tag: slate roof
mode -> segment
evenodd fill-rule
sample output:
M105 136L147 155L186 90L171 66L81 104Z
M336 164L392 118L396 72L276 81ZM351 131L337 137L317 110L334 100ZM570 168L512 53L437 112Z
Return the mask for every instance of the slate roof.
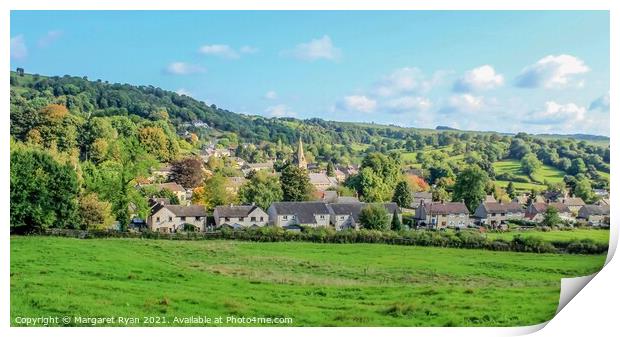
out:
M426 211L434 214L438 214L442 215L451 214L469 214L469 211L466 206L463 202L448 202L444 203L439 203L425 204Z
M328 205L334 215L351 215L357 223L361 210L369 204L360 202L356 202L354 203L333 203ZM397 204L393 202L385 203L382 204L388 213L388 214L392 215L396 211L398 215L401 213L400 209Z
M570 212L570 210L567 205L566 205L562 203L548 203L550 204L539 202L535 202L537 203L532 203L532 206L537 213L541 213L546 212L548 206L552 206L556 208L560 213L565 213Z
M523 208L521 206L518 202L503 203L497 202L483 202L483 207L487 210L485 211L494 213L509 212L524 212Z
M167 209L178 217L199 217L197 216L203 217L208 216L204 206L200 205L191 205L187 206L175 205L167 205L157 204L151 209L151 214L154 214L165 207Z
M157 188L162 189L167 189L173 192L185 192L185 189L180 185L175 182L167 182L169 183L164 183L156 185Z
M219 217L224 217L235 218L246 217L253 211L259 207L255 205L245 205L241 206L217 206L215 209Z
M325 203L321 202L274 202L271 206L273 207L278 215L295 215L299 223L303 224L307 223L309 224L316 223L315 214L330 214L329 209Z
M610 215L609 206L589 205L585 205L580 209L579 213L579 217L587 217L593 215Z
M565 198L561 200L561 202L568 206L583 206L587 204L579 197L574 197L576 198Z

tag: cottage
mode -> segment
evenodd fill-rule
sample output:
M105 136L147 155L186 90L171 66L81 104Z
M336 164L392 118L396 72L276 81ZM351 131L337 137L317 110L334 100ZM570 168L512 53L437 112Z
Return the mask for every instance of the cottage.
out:
M526 208L525 217L527 219L536 222L541 222L544 218L545 213L548 207L552 207L556 208L560 217L564 220L571 220L572 218L570 209L564 204L559 202L553 203L534 202Z
M214 211L213 215L217 227L225 225L235 227L232 225L238 225L242 227L263 227L269 222L268 214L263 211L260 207L253 205L236 206L230 205L232 206L217 206Z
M317 191L324 191L329 188L338 186L338 181L334 177L330 177L325 173L310 173L308 174L310 181L310 183L314 186Z
M245 163L242 170L243 172L246 176L252 172L262 171L264 170L269 172L273 171L273 166L274 162L272 161L266 161L268 162L254 163Z
M472 225L472 222L469 217L469 212L466 206L463 202L441 202L439 203L432 203L422 204L417 207L416 210L415 218L418 223L425 226L429 225L436 228L464 228Z
M314 227L329 226L330 220L330 211L326 204L322 202L275 202L269 207L268 212L270 224L279 227L285 227L293 225L302 225Z
M596 226L609 226L610 222L610 210L609 206L593 205L585 205L579 209L577 218L588 223L589 225Z
M369 204L358 202L352 203L333 203L328 205L331 214L330 219L331 223L335 228L337 230L341 230L350 228L354 229L358 229L360 225L359 216L363 208ZM383 204L389 216L389 221L392 221L395 212L402 224L402 214L397 204L393 202Z
M162 203L156 203L151 209L150 214L147 219L147 225L150 230L165 233L173 233L179 231L205 231L206 225L207 214L204 206L198 205L180 206L182 205L170 205Z
M579 197L574 197L572 198L562 198L560 201L568 207L572 214L577 215L579 211L582 207L586 205L586 203Z
M522 219L525 215L525 211L518 202L503 203L501 202L488 202L484 201L477 207L474 213L474 217L478 220L481 225L486 225L497 226L505 223L510 220L517 219Z

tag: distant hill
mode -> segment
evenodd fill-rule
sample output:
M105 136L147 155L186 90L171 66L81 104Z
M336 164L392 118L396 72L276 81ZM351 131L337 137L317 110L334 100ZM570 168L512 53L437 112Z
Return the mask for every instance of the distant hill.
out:
M446 130L455 131L459 131L459 129L454 128L446 126L438 126L434 129L439 130Z

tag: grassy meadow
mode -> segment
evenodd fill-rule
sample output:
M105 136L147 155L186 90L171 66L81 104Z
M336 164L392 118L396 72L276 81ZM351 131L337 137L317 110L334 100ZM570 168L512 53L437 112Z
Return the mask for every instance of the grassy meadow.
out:
M193 241L118 239L95 239L85 240L49 237L11 237L11 325L17 316L72 315L105 317L112 316L158 316L168 318L193 316L227 316L292 317L294 326L517 326L537 324L552 319L558 303L561 278L587 275L599 270L605 261L605 255L539 254L373 244L319 244L300 242L260 243L233 241Z

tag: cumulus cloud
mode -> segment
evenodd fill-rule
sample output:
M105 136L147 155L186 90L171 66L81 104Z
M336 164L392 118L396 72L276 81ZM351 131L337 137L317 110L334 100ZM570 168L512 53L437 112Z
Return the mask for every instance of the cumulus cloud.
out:
M421 70L415 67L406 67L397 69L374 84L373 94L384 97L399 95L405 93L422 93L428 91L437 81L438 77L434 77L429 79L425 76Z
M277 105L271 106L265 109L265 114L266 112L268 116L273 117L293 117L297 115L296 112L292 111L287 105L283 104L279 104Z
M546 56L535 63L524 68L514 81L517 87L531 88L541 87L550 88L562 88L570 85L575 76L589 72L590 68L580 59L570 55L563 54L558 56L550 55ZM573 85L578 86L583 86L583 81L578 81Z
M438 112L446 114L457 113L468 113L477 112L481 110L486 107L485 99L481 96L476 96L469 94L464 94L460 95L454 95L449 98L447 102Z
M200 47L199 52L206 55L210 55L219 57L227 59L235 59L239 58L239 53L232 48L228 45L220 44L214 44L210 45L204 45Z
M376 109L377 105L377 101L366 96L362 95L352 95L350 96L346 96L340 101L336 105L336 109L344 111L353 112L357 112L368 113L372 112Z
M487 90L495 88L503 85L504 79L501 74L497 74L494 68L489 65L484 65L468 71L454 83L453 90L457 92L469 92Z
M42 37L38 40L38 46L41 48L48 47L63 35L63 31L59 30L53 30L49 31Z
M387 112L396 113L427 111L432 105L431 101L428 98L422 97L404 96L389 100L385 103L385 107Z
M561 124L566 123L571 124L582 121L585 119L586 108L577 105L573 103L562 104L552 101L547 101L543 109L531 112L523 122L527 124Z
M27 47L26 44L24 37L20 34L10 39L10 57L14 59L23 59L27 57L28 53Z
M165 72L169 74L178 75L188 75L193 74L202 73L206 72L206 69L200 66L184 62L172 62L166 67Z
M331 39L327 34L322 37L317 39L313 39L308 42L299 44L292 50L282 52L281 54L287 56L291 56L301 60L310 61L323 59L332 61L340 59L342 54L340 49L334 46Z
M271 90L267 92L266 92L264 96L265 100L266 99L272 100L277 98L278 96L276 91Z
M609 112L610 110L610 99L609 92L594 100L591 104L590 103L588 110L599 110L605 112Z

